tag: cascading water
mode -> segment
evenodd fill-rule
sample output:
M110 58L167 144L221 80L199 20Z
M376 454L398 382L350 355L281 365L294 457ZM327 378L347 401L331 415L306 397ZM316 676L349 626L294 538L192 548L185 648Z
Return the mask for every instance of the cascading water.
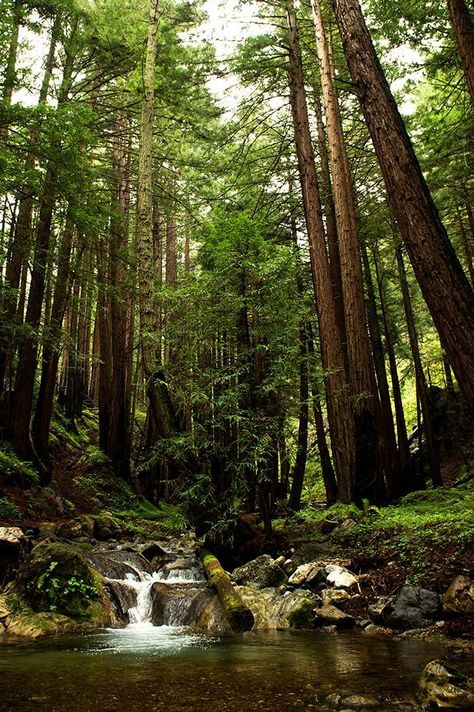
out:
M124 579L108 579L111 588L120 600L120 609L128 620L127 629L132 630L155 628L181 628L195 624L198 616L208 599L209 594L205 589L205 579L202 569L194 557L187 557L166 563L157 571L151 573L138 569L135 561L123 559L123 563L134 572L127 571Z

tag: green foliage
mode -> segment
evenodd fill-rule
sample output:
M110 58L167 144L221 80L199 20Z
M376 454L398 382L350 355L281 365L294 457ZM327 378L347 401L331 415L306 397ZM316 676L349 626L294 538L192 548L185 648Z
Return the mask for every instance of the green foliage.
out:
M17 484L26 487L30 486L38 482L39 476L37 471L31 463L22 461L10 447L5 443L0 446L0 482L12 484Z
M73 575L65 580L56 572L58 562L52 561L46 570L33 582L29 584L30 589L35 588L43 594L44 600L46 600L48 610L52 612L64 612L81 616L87 616L89 606L89 602L99 597L99 589L96 582L91 583L86 581L80 576Z
M437 552L444 552L443 565L453 564L461 554L471 549L474 544L474 522L472 516L474 505L474 493L472 485L445 489L438 489L412 493L390 506L381 508L375 518L362 515L359 519L357 527L335 532L333 536L335 541L354 550L364 552L364 556L377 558L392 557L397 559L411 571L410 580L414 583L421 583L433 574L433 555Z
M16 504L6 497L0 497L0 520L12 520L21 518L21 512Z

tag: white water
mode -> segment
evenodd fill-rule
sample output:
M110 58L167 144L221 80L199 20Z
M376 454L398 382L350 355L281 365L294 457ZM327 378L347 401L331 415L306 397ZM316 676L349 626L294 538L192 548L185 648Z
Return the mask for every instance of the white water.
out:
M135 574L127 573L125 579L120 582L135 590L137 594L136 605L128 609L129 623L124 630L145 633L156 628L152 623L152 615L153 601L151 593L153 585L156 581L167 585L180 584L201 583L205 580L199 567L195 565L188 567L169 569L165 567L150 574L144 571L140 571L129 562L126 563L134 569ZM163 629L170 626L159 626ZM171 628L178 628L172 624Z
M151 575L147 573L141 572L142 581L135 581L128 579L129 583L137 592L137 601L136 606L128 609L129 621L129 626L140 625L151 626L152 604L151 590L154 583L160 580L159 572L155 572Z

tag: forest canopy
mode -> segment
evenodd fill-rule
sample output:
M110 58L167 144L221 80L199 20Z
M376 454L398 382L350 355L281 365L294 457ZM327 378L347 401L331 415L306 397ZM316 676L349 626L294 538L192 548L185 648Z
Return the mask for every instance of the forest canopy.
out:
M320 0L226 3L143 0L1 0L0 25L0 427L1 451L33 467L43 488L53 484L58 452L85 428L113 475L153 502L178 503L199 532L223 528L244 513L258 511L268 535L279 510L297 511L308 501L385 504L414 489L447 484L443 465L455 449L468 454L474 401L473 176L474 31L472 5L466 0L396 1Z

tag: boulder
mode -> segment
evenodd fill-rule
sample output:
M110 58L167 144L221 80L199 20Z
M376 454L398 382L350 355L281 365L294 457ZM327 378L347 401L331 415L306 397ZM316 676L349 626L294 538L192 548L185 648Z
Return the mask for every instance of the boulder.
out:
M356 623L355 618L343 612L334 606L329 604L323 604L321 607L316 609L315 612L316 623L323 626L334 625L338 628L352 628Z
M393 595L381 600L375 605L369 606L369 613L375 622L394 629L407 630L425 627L433 623L439 615L441 608L440 596L436 593L427 589L411 585L404 585Z
M21 563L28 550L29 542L19 527L0 527L0 586L13 577Z
M350 599L351 595L347 590L343 589L331 588L326 588L321 593L323 604L327 604L331 605L336 606L341 603Z
M310 562L299 566L296 570L290 577L288 583L294 586L303 586L301 585L314 586L326 579L326 573L324 567L318 562Z
M252 585L258 588L275 587L287 582L287 577L284 571L275 562L270 555L262 555L256 559L235 569L231 575L232 580L237 584L242 585Z
M285 594L277 604L275 612L276 628L293 628L302 629L313 628L315 624L315 608L321 600L315 595L303 590L299 590Z
M108 555L116 552L106 552L94 553L84 552L83 556L85 560L93 569L97 571L103 576L109 579L116 580L123 580L128 577L132 580L138 581L140 578L136 570L131 564L124 561L120 561L113 557Z
M155 582L152 587L151 593L152 597L152 623L157 626L165 625L176 626L194 626L201 620L201 616L215 594L212 589L205 587L200 588L178 587L171 587L163 583Z
M94 536L98 539L103 541L109 539L113 539L118 537L121 531L120 525L115 521L111 514L107 512L104 512L95 518L94 523Z
M336 588L350 588L355 585L356 585L358 580L356 576L343 567L335 564L328 564L325 568L327 575L327 583L332 585Z
M60 613L75 619L91 619L100 613L95 604L101 604L101 592L94 573L82 555L71 547L63 544L52 544L44 542L37 545L25 561L18 574L16 588L34 611Z
M465 614L470 614L474 613L474 581L464 576L457 576L452 582L443 596L442 603L443 613L454 615Z
M83 536L83 525L80 519L69 521L61 523L57 528L56 531L57 536L68 540L75 539L79 538Z
M474 679L466 676L451 666L439 660L434 660L427 664L422 673L419 684L422 701L426 709L465 710L474 710Z

